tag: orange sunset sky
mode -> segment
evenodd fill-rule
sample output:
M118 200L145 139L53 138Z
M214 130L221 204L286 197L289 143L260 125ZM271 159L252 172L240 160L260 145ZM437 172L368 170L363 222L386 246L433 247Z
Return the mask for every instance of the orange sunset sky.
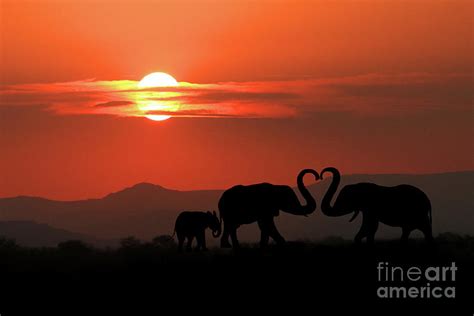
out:
M321 169L329 165L337 166L343 173L429 173L474 169L473 46L473 1L448 0L280 1L184 1L124 0L50 1L0 0L0 196L32 195L58 199L73 199L97 197L143 181L181 190L222 188L241 183L267 182L295 184L296 173L303 168ZM139 89L137 85L144 76L153 72L167 72L179 82L177 86ZM147 119L151 115L171 116L169 120L155 121Z

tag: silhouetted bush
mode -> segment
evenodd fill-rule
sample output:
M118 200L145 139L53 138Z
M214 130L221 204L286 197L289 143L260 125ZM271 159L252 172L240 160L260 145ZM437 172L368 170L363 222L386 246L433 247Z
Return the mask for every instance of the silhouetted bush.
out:
M450 232L445 232L440 234L439 234L436 239L436 240L440 241L457 242L464 240L462 239L464 238L460 235Z
M439 234L436 238L436 242L448 243L457 245L472 246L474 241L474 237L469 235L461 235L449 232Z
M247 297L261 298L262 289L269 294L276 289L282 289L285 301L289 295L300 302L309 302L314 305L314 296L323 301L336 293L336 300L357 299L374 300L378 262L389 262L398 265L434 265L445 266L455 262L461 273L455 284L460 293L470 293L474 279L471 268L474 264L474 251L473 237L453 234L442 234L437 238L435 247L429 246L421 239L409 244L401 244L399 240L381 240L372 247L364 245L355 246L353 242L334 237L319 241L289 241L283 246L271 245L261 250L257 243L249 244L245 243L239 251L227 249L212 248L207 252L195 252L179 254L175 247L175 242L162 234L149 242L144 242L132 236L122 239L119 248L100 249L90 247L81 241L73 240L62 242L57 247L43 248L30 248L19 246L11 239L0 238L0 284L9 294L17 296L25 290L25 285L37 285L40 290L35 288L34 295L45 293L51 301L51 290L43 290L48 286L69 295L71 287L82 286L80 295L95 289L103 295L104 284L114 290L125 291L121 297L126 300L130 294L145 288L161 305L164 300L163 293L179 294L186 298L201 293L221 293L228 296L229 291L245 288ZM311 285L309 292L303 287L305 283ZM9 290L18 285L18 291ZM115 297L111 302L120 303ZM193 289L186 293L182 289Z
M14 250L18 248L19 248L19 246L14 239L11 239L6 237L0 236L0 249L3 250Z
M153 246L161 248L165 248L167 249L176 247L176 244L173 238L169 235L160 235L153 238L152 243Z
M80 240L70 240L68 241L60 242L57 247L61 252L77 254L87 253L92 251L92 247L91 247L82 241Z
M436 239L436 243L443 245L447 248L452 252L456 252L461 253L468 256L474 253L474 237L469 235L461 235L449 232L445 232L438 235Z
M127 236L129 237L122 238L120 241L120 248L125 249L135 249L140 247L141 245L142 247L142 243L140 240L133 236Z

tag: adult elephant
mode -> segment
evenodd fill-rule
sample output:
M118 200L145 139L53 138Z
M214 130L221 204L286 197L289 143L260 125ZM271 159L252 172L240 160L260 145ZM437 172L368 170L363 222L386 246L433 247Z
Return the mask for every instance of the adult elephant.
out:
M340 183L340 173L335 167L327 167L321 173L321 179L323 179L325 173L330 172L333 176L332 181L326 193L323 198L321 205L322 211L325 215L334 217L346 215L355 212L350 221L354 220L360 211L363 215L363 222L361 227L355 238L355 243L360 243L362 238L366 237L368 243L373 243L375 234L377 230L379 222L394 227L402 227L402 241L406 241L413 230L418 229L422 231L427 241L432 241L432 229L431 204L425 193L416 187L409 185L401 185L390 187L382 186L372 183L360 183L343 186L332 207L330 203Z
M224 223L224 227L223 234L221 238L221 247L227 248L231 247L238 248L239 244L236 231L242 225L257 222L261 232L260 246L267 246L270 236L278 244L283 244L285 241L278 231L274 223L274 217L279 215L280 210L284 212L296 215L307 215L312 213L316 208L316 202L304 185L303 178L306 174L310 174L314 175L315 179L319 181L319 175L315 170L309 169L304 169L298 174L297 181L298 188L306 202L306 205L301 205L297 196L291 187L284 185L275 185L268 183L263 183L244 186L245 185L237 185L225 191L219 201L219 206L220 216ZM229 241L229 235L232 240L232 247Z

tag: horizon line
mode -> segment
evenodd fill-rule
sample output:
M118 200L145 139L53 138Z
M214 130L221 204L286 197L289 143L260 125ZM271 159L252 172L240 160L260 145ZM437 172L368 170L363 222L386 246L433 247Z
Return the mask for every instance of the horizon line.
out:
M130 186L126 186L119 190L108 193L100 197L96 197L77 199L55 199L44 197L45 196L27 195L5 196L4 197L0 196L0 200L4 199L25 198L33 198L51 201L66 202L74 202L92 200L98 200L106 198L110 195L125 191L125 190L130 189L143 184L151 185L155 187L159 187L167 191L182 192L182 193L189 192L216 191L222 191L226 190L222 188L206 189L200 189L182 190L166 187L162 185L144 181L138 182ZM470 170L450 171L437 172L421 173L353 173L344 175L344 177L363 176L430 176L451 174L470 173L474 173L474 169L468 169ZM317 184L316 182L306 186L311 186ZM320 182L327 181L327 178L323 180ZM249 185L250 183L243 185Z

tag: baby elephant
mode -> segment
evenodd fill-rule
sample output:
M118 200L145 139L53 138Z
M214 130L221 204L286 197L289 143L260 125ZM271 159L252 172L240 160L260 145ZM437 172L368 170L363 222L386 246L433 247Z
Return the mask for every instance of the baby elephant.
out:
M215 210L213 213L209 212L198 212L184 211L179 214L176 220L175 227L175 232L177 236L179 244L179 251L182 251L184 241L187 239L186 251L191 251L191 247L194 237L196 237L197 243L196 250L207 250L206 246L205 231L208 226L212 231L212 235L216 238L220 236L221 232L221 224L217 216Z

